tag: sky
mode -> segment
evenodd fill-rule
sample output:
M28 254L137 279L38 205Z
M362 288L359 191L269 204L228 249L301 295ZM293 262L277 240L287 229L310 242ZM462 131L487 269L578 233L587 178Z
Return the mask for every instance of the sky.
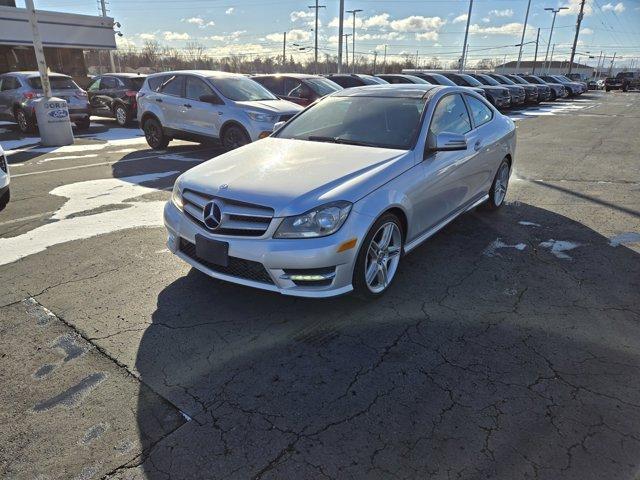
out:
M118 37L119 47L141 48L147 40L154 40L171 48L184 49L193 41L203 45L213 58L232 54L274 56L282 54L283 32L287 30L287 55L312 58L314 38L314 10L309 8L316 0L108 0L108 14L121 24L122 37ZM356 16L356 55L383 55L386 44L388 60L400 59L402 55L411 54L423 60L437 57L445 63L457 59L461 53L470 0L345 0L345 10L362 9ZM586 0L585 15L581 28L576 56L582 63L597 64L601 50L608 59L616 52L616 67L640 63L640 0ZM528 0L474 0L470 23L468 64L472 64L481 59L490 58L500 63L517 58ZM558 13L551 43L554 47L554 60L568 59L573 40L580 0L531 0L525 42L533 42L540 27L539 59L546 53L553 14L543 8L569 7ZM319 37L320 55L337 53L339 0L321 0ZM36 8L94 15L99 13L98 0L35 0ZM535 43L524 45L523 59L533 59ZM353 14L345 14L345 33L352 33ZM23 0L17 0L18 6L23 6ZM353 47L349 37L349 51Z

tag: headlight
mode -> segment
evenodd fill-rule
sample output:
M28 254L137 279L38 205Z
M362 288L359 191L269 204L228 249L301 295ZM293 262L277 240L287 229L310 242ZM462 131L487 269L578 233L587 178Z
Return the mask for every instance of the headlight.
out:
M174 185L172 192L171 201L178 209L183 210L182 189L182 180L179 176Z
M271 114L252 111L247 112L247 113L250 119L254 121L261 122L266 122L273 123L277 121L278 117L278 115Z
M327 236L332 234L339 230L346 220L350 212L352 205L350 202L340 201L321 206L307 212L298 216L288 217L284 219L274 234L274 238L313 238Z

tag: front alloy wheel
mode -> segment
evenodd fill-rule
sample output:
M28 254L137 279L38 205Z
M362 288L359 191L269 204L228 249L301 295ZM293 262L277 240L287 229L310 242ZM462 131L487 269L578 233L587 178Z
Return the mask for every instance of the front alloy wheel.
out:
M508 187L510 172L510 166L506 158L501 164L495 177L489 194L489 198L485 205L489 210L496 210L502 206L506 197Z
M362 245L355 265L353 283L356 294L365 298L374 298L383 294L388 288L394 279L401 259L403 237L400 222L394 214L384 214L371 228Z
M124 106L120 105L118 105L115 110L115 115L117 123L121 126L124 127L129 123L129 116L128 112Z
M222 139L222 143L225 149L229 151L243 146L251 142L251 140L244 130L240 127L234 125L227 128L223 134Z

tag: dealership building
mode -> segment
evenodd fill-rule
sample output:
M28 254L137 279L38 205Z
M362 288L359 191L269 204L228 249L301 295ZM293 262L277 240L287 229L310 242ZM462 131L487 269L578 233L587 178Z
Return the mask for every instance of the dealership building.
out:
M109 17L84 15L37 10L38 23L48 68L52 71L66 74L78 79L86 78L87 72L83 50L116 50L113 19ZM0 0L0 73L14 71L37 70L37 66L33 47L32 32L29 22L28 11L24 8L16 8L14 0Z

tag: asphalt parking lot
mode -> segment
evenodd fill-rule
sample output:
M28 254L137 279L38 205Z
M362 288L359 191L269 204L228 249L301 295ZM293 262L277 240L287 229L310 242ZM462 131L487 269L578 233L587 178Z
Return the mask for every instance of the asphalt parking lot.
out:
M167 251L161 213L175 178L181 172L221 152L216 146L174 141L164 152L151 151L138 130L117 128L114 121L100 120L73 146L52 149L33 146L37 139L19 138L13 126L0 125L0 142L9 153L13 198L0 217L0 477L11 479L347 478L514 479L633 479L640 470L640 166L640 97L637 93L589 92L578 99L509 113L518 125L518 152L505 207L495 214L472 212L462 216L408 256L391 290L378 302L366 303L348 296L324 301L290 298L212 280L185 265Z

